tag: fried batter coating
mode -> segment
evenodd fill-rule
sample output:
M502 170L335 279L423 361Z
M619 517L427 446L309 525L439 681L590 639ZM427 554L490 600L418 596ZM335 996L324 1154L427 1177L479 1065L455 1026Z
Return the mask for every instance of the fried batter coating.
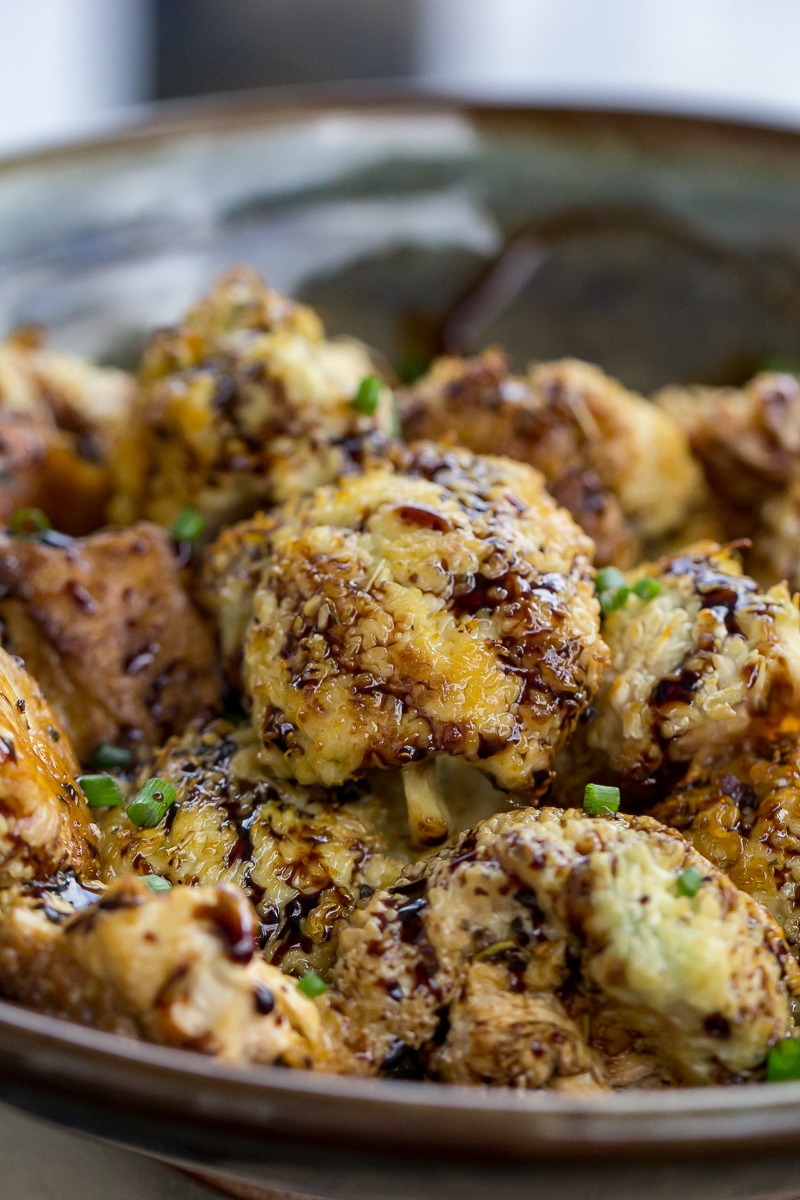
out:
M256 272L240 269L225 275L177 329L157 333L145 351L141 369L142 389L129 429L115 457L116 491L110 509L112 521L126 525L143 516L169 527L184 505L201 510L211 533L269 503L281 502L295 492L329 482L358 458L361 438L387 425L391 400L388 390L375 416L360 415L351 404L363 379L376 373L368 351L352 340L327 340L316 313L264 287Z
M454 437L458 443L478 452L490 447L494 452L529 463L544 474L549 489L595 541L598 563L630 566L640 555L642 540L662 537L685 522L691 510L703 504L705 496L701 473L691 456L687 441L675 422L643 398L625 389L595 366L570 359L533 366L526 379L510 375L503 355L491 349L476 359L443 358L437 361L423 379L399 395L403 432L408 439Z
M727 537L747 537L753 541L752 552L746 555L746 563L756 577L770 583L787 579L793 591L800 588L800 379L792 374L763 371L743 388L673 387L663 389L655 398L658 405L672 416L684 430L709 479Z
M159 527L142 522L128 530L100 532L65 545L52 545L36 539L0 534L0 619L3 623L3 644L10 652L23 658L69 733L78 756L86 759L101 740L127 745L158 744L200 712L212 710L220 693L212 636L184 591L171 542Z
M19 883L52 881L64 871L91 879L97 875L96 829L91 828L86 802L77 783L79 768L63 727L43 697L36 681L8 654L0 648L0 890Z
M360 894L392 884L409 858L407 837L402 837L402 802L392 805L385 796L377 796L365 785L337 793L279 781L258 762L259 740L251 726L219 719L207 725L195 721L182 737L171 739L142 775L162 778L175 786L176 800L168 815L153 828L139 828L129 820L123 808L109 809L99 817L102 877L107 882L125 874L154 872L176 884L235 884L255 904L264 956L285 971L302 974L309 969L324 970L333 955L332 931L337 920L347 914Z
M661 591L648 602L631 593L623 606L605 617L602 630L611 651L612 663L596 701L597 718L588 727L588 745L607 755L613 768L634 783L651 784L677 763L687 763L695 753L740 737L756 715L780 717L800 703L800 614L784 583L762 592L753 580L744 575L733 551L705 542L629 573L629 583L646 576L656 579Z
M0 345L0 464L3 480L0 490L0 522L6 523L16 509L33 506L42 509L58 528L75 535L85 534L103 524L110 488L107 464L118 432L131 408L135 387L133 379L122 371L100 368L72 354L44 349L38 336L21 331Z
M588 818L581 812L546 809L510 813L487 820L432 858L405 871L403 881L360 906L340 934L340 952L332 972L331 1008L340 1038L366 1071L379 1071L406 1053L426 1072L453 1080L537 1086L604 1086L632 1075L630 1054L649 1055L662 1082L702 1084L739 1081L759 1070L771 1045L794 1028L789 1001L800 990L800 971L769 913L706 861L678 834L645 817ZM686 896L677 885L682 872L690 865L702 872L703 882L695 896Z
M729 876L738 887L760 900L784 930L794 953L800 952L800 735L796 732L783 732L769 736L753 737L694 761L684 782L651 810L653 817L681 831L694 847Z
M253 598L271 547L271 536L280 525L280 519L275 515L258 513L249 520L240 522L224 530L216 541L205 549L197 598L214 620L226 675L234 689L242 690L241 661L246 631L253 612Z
M536 790L546 785L551 759L595 693L607 660L589 566L592 543L546 492L540 475L523 464L424 444L396 448L384 463L318 491L285 510L254 599L254 615L247 636L243 671L257 727L265 738L264 758L278 774L335 787L368 768L416 764L429 755L447 754L482 768L503 788Z
M98 902L69 917L48 942L43 936L35 969L4 982L4 993L44 1012L112 1032L231 1059L309 1068L324 1049L318 1008L297 991L296 982L257 957L256 924L251 904L233 887L176 888L164 896L154 896L141 880L126 878L111 885Z

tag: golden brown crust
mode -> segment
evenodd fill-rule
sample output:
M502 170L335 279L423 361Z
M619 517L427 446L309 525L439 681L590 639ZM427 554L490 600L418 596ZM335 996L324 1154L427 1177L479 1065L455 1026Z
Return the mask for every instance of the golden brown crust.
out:
M196 721L181 737L171 739L143 773L141 780L154 775L173 784L177 800L156 827L143 829L133 824L122 807L104 812L99 817L102 877L107 883L119 876L156 873L174 884L211 885L223 882L238 886L254 903L260 924L260 943L265 957L290 973L302 974L309 969L324 970L333 954L332 932L338 919L347 914L362 891L392 884L409 857L407 839L400 837L402 807L372 793L366 785L338 793L279 781L257 761L259 741L251 727L217 719L206 726Z
M652 809L653 817L681 831L697 850L728 875L734 884L763 903L783 929L796 955L800 950L800 739L797 732L784 732L746 739L693 762L685 781Z
M592 698L606 661L589 565L591 542L545 492L540 475L523 464L422 444L394 449L389 459L287 508L256 592L243 669L256 723L265 739L265 757L277 772L305 781L336 785L371 766L398 766L440 753L462 758L489 773L502 788L537 789L547 783L550 760Z
M51 881L65 871L89 880L97 876L97 840L83 795L77 783L78 765L64 729L44 699L36 682L4 651L0 649L0 889L18 883Z
M597 717L587 728L588 744L607 756L613 768L639 784L651 783L673 763L687 763L696 752L732 741L743 734L755 716L769 715L778 720L800 702L800 612L783 584L762 593L755 581L742 574L737 555L712 543L700 543L672 556L637 568L627 576L630 584L647 575L660 585L656 597L646 602L631 594L624 605L604 618L603 628L613 659L596 701Z
M527 462L543 473L550 491L595 541L598 563L631 566L641 549L642 539L662 536L683 523L691 510L704 502L701 476L688 451L685 438L670 419L593 366L572 360L538 364L525 379L511 376L503 356L492 349L475 359L440 358L422 380L400 394L401 421L406 438L453 439L474 451L486 450Z
M98 367L71 354L42 348L38 338L21 332L0 345L0 459L3 481L0 491L0 523L6 523L16 509L33 506L42 509L57 528L74 535L83 535L102 525L111 486L106 465L117 433L133 402L134 381L124 372Z
M390 1066L402 1044L419 1065L475 1081L493 1077L524 1086L555 1086L562 1076L591 1074L598 1085L618 1079L640 1084L647 1073L694 1084L736 1081L761 1068L770 1046L793 1029L790 999L800 993L800 972L770 914L701 857L679 835L647 817L588 818L581 812L544 809L511 813L489 819L426 862L407 869L399 884L364 903L341 932L330 1000L336 1034L367 1072ZM560 1032L563 1054L544 1044L534 1070L528 1041L511 1037L514 1011L519 1021ZM692 897L681 891L679 880L688 865L699 870L703 883ZM485 1013L505 997L493 1027ZM637 1079L630 1056L640 1054Z
M220 694L212 637L185 593L171 543L161 528L143 523L128 530L101 532L63 547L45 544L35 539L0 535L0 616L4 624L4 646L25 660L65 725L80 757L86 758L101 740L131 745L154 744L185 725L193 715L213 708Z
M38 951L31 970L2 981L5 993L50 1014L120 1034L215 1055L220 1058L308 1068L325 1052L317 1006L298 992L296 982L262 961L257 954L257 928L252 908L238 890L224 884L214 888L179 888L157 897L139 880L129 878L115 882L96 903L79 911L56 926L55 935L38 929ZM41 924L47 919L28 905L5 911L3 937L0 941L0 965L8 946L10 924L19 944L24 941L24 925Z
M238 269L222 277L205 300L193 309L178 328L157 333L146 348L141 368L142 390L129 427L115 454L116 491L110 509L112 520L123 525L143 516L169 527L183 506L199 508L211 533L269 503L284 501L291 493L326 483L358 462L362 439L387 424L389 394L375 417L360 415L351 403L363 378L375 373L368 351L355 341L326 340L320 321L313 311L265 288L256 272Z

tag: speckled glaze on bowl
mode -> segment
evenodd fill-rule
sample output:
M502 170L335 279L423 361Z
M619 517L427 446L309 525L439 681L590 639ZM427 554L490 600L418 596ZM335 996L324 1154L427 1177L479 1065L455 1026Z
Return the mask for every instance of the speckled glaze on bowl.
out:
M516 363L567 353L593 359L643 391L673 380L739 381L769 359L800 363L800 133L746 125L640 113L494 106L449 98L340 91L252 96L164 108L111 137L0 163L0 328L33 321L49 324L54 342L119 363L132 362L148 328L173 320L223 267L250 261L276 285L319 305L331 330L362 335L408 376L440 349L504 344ZM800 1083L584 1097L326 1077L271 1068L237 1067L72 1026L0 1002L0 1096L34 1113L242 1185L326 1200L674 1200L785 1200L800 1195Z

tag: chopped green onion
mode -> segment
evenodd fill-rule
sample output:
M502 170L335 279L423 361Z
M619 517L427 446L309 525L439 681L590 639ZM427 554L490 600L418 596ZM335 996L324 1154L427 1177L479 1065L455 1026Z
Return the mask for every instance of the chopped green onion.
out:
M517 945L514 940L504 940L493 943L476 953L473 957L472 961L476 963L488 960L505 951L513 948Z
M601 592L611 589L616 589L625 586L626 582L623 574L617 567L609 566L598 571L595 578L596 589Z
M77 780L83 792L89 807L114 807L122 805L124 801L116 780L107 774L80 775Z
M371 416L376 412L380 401L381 394L386 385L384 380L376 375L364 377L352 401L352 407L358 412L364 415Z
M327 990L327 986L316 971L310 970L299 980L297 987L299 991L309 998L313 999L321 995Z
M679 892L688 897L694 897L701 887L704 877L702 873L697 867L691 865L686 867L678 878L677 884Z
M585 789L584 798L584 809L587 815L595 817L607 816L618 811L620 804L620 790L616 787L594 784L588 784Z
M630 590L638 597L646 602L652 600L660 593L661 587L659 582L653 578L648 576L644 576L635 583Z
M193 543L203 532L205 528L205 521L203 516L197 509L186 507L178 514L172 526L171 535L175 541Z
M171 890L172 886L169 880L157 875L148 875L142 877L143 881L151 891L157 894L164 893Z
M151 828L159 824L169 808L175 802L176 796L174 785L158 777L148 780L128 806L125 813L133 823L142 828Z
M120 767L129 765L133 758L133 753L130 749L108 742L101 742L96 747L91 758L92 764L101 767Z
M12 534L26 534L38 532L51 528L51 523L47 516L38 508L25 508L16 511L12 516L9 522L9 528Z
M615 611L624 605L629 595L629 590L625 585L617 588L606 590L601 592L599 598L600 606L603 613L609 613Z
M770 1049L767 1060L767 1079L771 1082L794 1080L800 1079L800 1038L788 1037L779 1041Z

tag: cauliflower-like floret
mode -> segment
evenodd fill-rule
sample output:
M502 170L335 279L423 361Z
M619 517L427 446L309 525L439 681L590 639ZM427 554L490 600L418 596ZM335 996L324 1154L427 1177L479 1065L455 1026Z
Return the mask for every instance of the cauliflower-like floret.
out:
M67 729L79 756L86 759L101 740L129 745L157 744L170 733L183 728L192 717L215 706L220 689L212 636L184 590L172 543L160 527L142 522L130 529L103 531L71 542L0 534L0 617L4 647L24 659Z
M357 461L364 436L389 426L391 397L387 389L374 416L360 414L351 404L363 379L376 373L367 349L353 340L327 340L316 313L265 288L256 273L239 269L223 277L204 301L191 311L179 328L156 334L145 351L141 371L142 387L127 436L120 441L114 463L117 487L110 509L112 520L125 525L142 516L168 526L185 505L200 509L211 533L267 503L284 501L290 494L328 482Z
M265 957L285 970L301 974L311 968L323 970L331 958L333 927L359 896L394 882L409 857L407 836L402 838L403 804L375 794L365 784L337 792L279 781L257 761L259 740L250 726L220 719L207 725L196 722L181 737L171 739L141 777L155 776L174 785L177 800L156 826L142 829L129 820L122 806L99 815L101 874L105 882L132 872L146 875L153 872L176 884L235 884L253 901L260 924L260 940Z
M671 764L688 762L699 750L728 742L744 733L755 715L780 716L800 703L800 614L783 583L763 592L753 580L743 575L735 553L711 543L699 543L677 555L638 568L628 576L629 583L648 576L660 585L656 597L646 601L631 593L623 606L605 616L602 629L613 659L596 702L597 717L588 727L588 744L607 756L613 769L640 783L651 782Z
M763 372L743 388L669 387L655 397L660 408L674 417L686 433L707 474L726 537L748 537L753 543L751 552L746 552L746 563L754 575L768 584L786 579L794 591L800 587L800 378L786 373Z
M395 449L390 460L317 492L285 510L254 598L254 615L248 631L243 672L257 727L265 739L265 759L276 772L306 783L339 784L373 766L416 765L430 755L448 754L482 768L503 788L536 790L547 783L551 759L591 700L607 660L589 566L592 543L546 492L540 475L524 464L423 444Z
M515 1083L522 1086L558 1086L576 1076L576 1086L608 1086L630 1071L630 1059L618 1074L619 1056L646 1055L660 1081L705 1084L741 1080L761 1067L772 1044L794 1029L789 1000L800 990L800 972L770 914L692 849L681 836L646 817L589 818L576 811L545 809L504 814L486 821L422 864L407 869L401 882L360 906L340 934L339 955L332 971L331 1012L341 1041L366 1071L384 1069L404 1054L428 1073L462 1081ZM701 886L691 897L677 885L689 865L702 874Z
M118 433L133 403L134 381L125 372L99 367L68 353L43 349L37 334L20 330L0 346L0 522L7 522L15 510L32 506L42 509L56 526L71 534L84 534L102 524L110 490L107 462Z
M279 517L258 512L254 517L229 527L204 552L198 594L200 602L213 618L218 632L219 645L226 674L234 688L241 690L241 660L246 631L253 613L253 598L271 547L271 536L280 525Z
M96 903L82 909L58 926L49 940L42 936L34 970L0 980L4 993L44 1012L120 1034L215 1055L222 1058L309 1068L325 1051L318 1008L297 991L296 982L257 957L256 920L250 903L233 887L178 888L156 897L141 880L129 878L115 882ZM0 946L15 932L22 936L22 923L47 920L39 911L20 909L5 913Z
M800 953L800 734L788 731L768 736L755 736L694 761L683 784L653 808L651 815L666 824L680 830L696 849L723 871L739 887L763 903L783 929L795 953Z
M437 361L423 379L399 395L403 433L409 438L454 439L474 451L491 450L529 463L543 472L549 489L595 541L598 562L628 566L637 558L643 539L662 537L685 522L691 510L702 504L705 496L701 473L690 453L686 439L674 421L642 397L628 391L596 367L573 359L536 365L526 378L510 376L504 357L494 350L474 359L444 358Z

